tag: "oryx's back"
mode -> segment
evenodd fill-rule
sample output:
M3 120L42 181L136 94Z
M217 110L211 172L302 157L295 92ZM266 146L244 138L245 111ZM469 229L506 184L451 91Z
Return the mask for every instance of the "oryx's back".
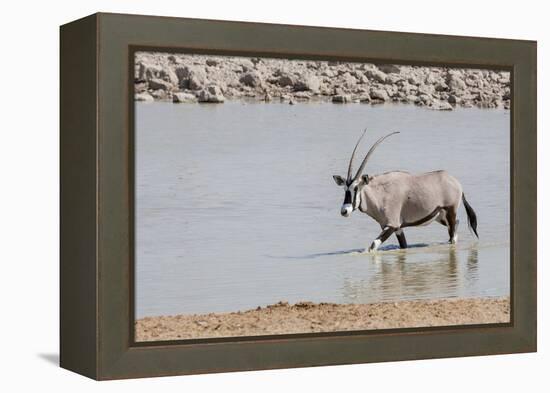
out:
M400 224L419 221L430 215L435 209L450 206L459 206L462 194L462 187L456 179L445 171L436 171L416 175L405 172L396 171L374 176L369 184L371 192L372 204L372 215L377 216L383 214L389 218L391 224Z
M450 206L455 204L460 200L462 193L462 188L458 180L443 170L440 170L417 175L411 175L409 187L409 192L410 200L417 202L420 200L426 200L436 204L442 207Z

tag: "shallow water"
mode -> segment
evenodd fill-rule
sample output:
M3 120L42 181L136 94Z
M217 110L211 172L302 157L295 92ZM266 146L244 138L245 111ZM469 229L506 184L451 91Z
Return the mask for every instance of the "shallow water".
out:
M136 317L168 314L220 312L249 309L285 300L292 303L303 300L317 302L358 303L412 299L458 297L503 296L509 292L509 112L504 110L459 109L449 112L439 112L407 105L339 105L324 103L298 105L231 102L221 105L136 103ZM402 131L383 143L369 161L365 173L374 174L396 169L417 173L445 168L461 182L468 200L478 215L479 243L469 232L464 207L459 208L459 245L446 245L447 229L439 224L404 230L411 249L397 250L397 238L391 237L375 255L360 253L380 232L379 224L364 214L355 211L348 219L339 214L344 195L331 178L333 174L345 175L351 150L366 125L369 131L359 156L367 151L374 140L391 131Z

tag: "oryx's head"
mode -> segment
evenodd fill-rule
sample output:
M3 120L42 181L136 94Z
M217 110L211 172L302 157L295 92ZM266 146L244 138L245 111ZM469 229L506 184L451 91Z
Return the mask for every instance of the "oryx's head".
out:
M379 139L372 146L365 157L355 175L356 176L352 176L352 169L354 157L357 149L366 132L366 128L356 144L352 153L349 163L346 180L338 175L333 175L334 180L338 186L343 186L345 191L345 195L343 204L341 208L341 215L345 217L349 216L351 212L357 209L361 203L361 191L368 183L368 175L361 175L370 156L379 144L388 137L399 132L393 132Z

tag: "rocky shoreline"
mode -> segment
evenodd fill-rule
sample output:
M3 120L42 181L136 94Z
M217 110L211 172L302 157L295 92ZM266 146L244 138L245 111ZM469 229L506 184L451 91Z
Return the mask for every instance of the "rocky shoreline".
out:
M273 100L294 104L298 102L321 101L343 104L352 103L375 104L394 102L407 103L438 110L452 110L456 107L510 108L510 72L501 71L396 65L379 65L362 63L235 57L137 52L135 64L135 101L170 101L176 103L222 103L228 100L243 99L268 102Z
M508 297L495 298L445 299L390 302L367 304L342 304L301 302L291 305L286 302L279 303L246 311L188 315L161 316L141 318L135 322L135 341L157 341L202 338L248 336L363 330L480 324L499 323L507 323L510 319L510 301Z

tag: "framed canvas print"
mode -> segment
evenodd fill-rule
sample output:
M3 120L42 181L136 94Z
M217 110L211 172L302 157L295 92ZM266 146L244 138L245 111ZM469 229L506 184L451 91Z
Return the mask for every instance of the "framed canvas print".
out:
M536 351L536 42L111 14L98 14L61 26L61 366L96 379L107 379Z

